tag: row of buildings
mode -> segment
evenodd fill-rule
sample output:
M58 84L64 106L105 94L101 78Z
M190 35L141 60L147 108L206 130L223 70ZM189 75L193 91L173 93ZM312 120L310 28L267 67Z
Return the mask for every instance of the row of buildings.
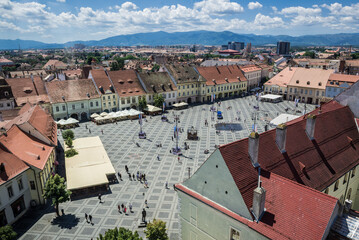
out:
M0 226L13 223L23 215L28 208L45 203L43 196L45 185L50 176L55 173L55 169L58 164L56 160L57 132L57 125L46 111L37 105L32 106L28 103L21 108L18 116L9 121L0 121Z
M322 99L327 98L333 98L359 80L359 75L351 75L335 73L334 69L311 68L291 67L287 67L265 83L263 89L265 93L282 95L284 99L295 100L311 104L319 104Z
M183 102L191 103L211 101L212 96L218 99L240 96L253 89L258 87L262 79L266 78L270 72L266 67L252 65L240 66L236 65L203 67L197 67L185 64L174 64L170 65L163 65L158 72L147 71L147 72L131 70L108 71L104 69L89 69L87 78L68 80L45 80L41 75L19 78L9 78L1 80L1 87L0 112L2 109L4 118L11 113L14 106L21 106L27 103L40 104L52 114L55 120L71 117L80 120L87 120L92 113L109 112L138 107L140 99L144 97L148 103L153 103L155 94L162 94L167 107L171 107L174 103Z

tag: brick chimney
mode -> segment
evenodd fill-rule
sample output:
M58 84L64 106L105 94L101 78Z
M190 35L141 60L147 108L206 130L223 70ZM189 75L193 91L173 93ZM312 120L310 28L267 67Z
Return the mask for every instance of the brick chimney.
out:
M248 138L248 153L251 160L252 164L254 167L258 167L259 165L258 161L259 143L259 133L252 131Z
M263 215L265 211L265 207L266 191L261 185L260 176L260 166L258 169L258 185L256 189L254 190L253 195L253 201L251 210L253 215L254 215L256 222L260 221L260 220Z
M286 147L286 137L287 125L283 123L281 124L279 124L276 128L276 140L275 140L278 147L282 154L286 152L285 145Z
M306 130L305 130L310 140L313 140L314 138L315 127L316 115L310 114L308 116L307 114L306 121Z

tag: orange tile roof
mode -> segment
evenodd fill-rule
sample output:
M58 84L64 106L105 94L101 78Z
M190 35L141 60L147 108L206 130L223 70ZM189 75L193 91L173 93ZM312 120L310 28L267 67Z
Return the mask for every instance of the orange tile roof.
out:
M359 76L357 75L340 74L339 74L334 73L329 76L329 81L338 81L343 82L354 83L358 81L359 80Z
M240 68L242 71L247 73L248 72L261 71L261 68L258 67L254 65L250 65L246 66L241 66Z
M102 93L100 94L104 94L109 91L112 93L116 92L115 91L114 86L113 88L112 83L108 77L105 71L101 69L97 70L91 70L90 73L92 74L93 80L94 80L98 90Z
M122 97L138 96L145 95L146 93L143 88L134 70L120 70L118 71L112 71L108 72L110 78L119 96Z
M276 85L282 87L287 87L288 84L292 78L297 68L293 67L292 67L290 71L288 66L287 68L284 69L264 84L266 86Z
M237 65L231 65L229 66L205 67L197 67L198 72L206 79L206 84L210 86L221 84L240 82L247 81L247 80L240 69Z
M0 172L0 185L8 181L25 171L30 167L26 165L26 164L13 154L1 146L0 147L0 164L4 164L5 168L5 172Z
M325 90L329 77L334 71L335 70L329 69L328 70L311 68L310 69L304 68L297 68L291 80L288 84L289 85L293 87L297 87L310 88Z
M17 157L23 161L39 169L43 169L50 155L54 148L43 143L39 141L35 138L25 133L21 130L14 124L7 132L7 134L0 136L0 143L4 146Z

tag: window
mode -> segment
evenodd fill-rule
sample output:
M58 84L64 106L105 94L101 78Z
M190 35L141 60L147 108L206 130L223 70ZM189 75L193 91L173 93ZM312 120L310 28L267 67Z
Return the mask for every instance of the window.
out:
M106 103L103 103L103 106L106 107Z
M344 185L347 181L348 177L348 173L346 174L345 175L343 179L343 183Z
M93 102L90 102L90 107L93 107Z
M112 99L110 98L112 97L108 96L108 100Z
M188 90L189 89L189 85L187 85Z
M301 90L300 93L303 94L303 89L299 89Z
M323 192L326 194L330 193L329 192L329 188L328 188Z
M305 94L309 93L308 92L307 88L305 91Z
M115 99L115 95L113 95L113 99Z
M179 91L178 96L181 96L181 93Z
M347 199L349 199L350 201L352 189L350 188L347 195Z
M294 91L294 93L297 93L297 88L295 88Z
M59 112L59 108L60 107L56 106L56 112Z
M352 171L352 173L351 177L354 177L355 176L355 172L356 168L355 166Z
M105 100L105 96L103 96L103 100Z
M111 102L108 102L108 106L110 107L111 106Z
M19 179L18 181L18 185L20 192L23 188L23 186L22 179Z
M134 97L132 97L132 103L135 103L136 102L136 98Z
M127 104L130 104L131 99L129 98L127 98Z
M3 107L3 103L0 103L0 107Z
M309 90L309 94L312 95L312 90Z
M324 96L324 91L322 91L322 96Z
M84 103L81 103L81 108L84 108Z
M35 183L34 181L30 181L30 186L31 190L36 190Z
M96 101L96 105L98 108L99 104L98 101Z
M174 98L175 97L175 93L172 93L172 97Z
M113 105L116 106L116 101L113 101Z
M10 107L10 103L7 103L7 107Z
M338 189L339 181L336 181L335 185L334 186L334 191L336 191Z
M240 240L240 231L239 231L235 229L231 228L230 233L230 240Z
M292 88L290 88L290 93L292 93Z
M12 198L14 196L12 186L9 186L7 189L9 198Z
M4 94L5 96L9 96L9 92L5 91Z
M67 110L66 109L65 105L63 105L62 108L63 111Z
M72 105L72 109L74 110L75 109L75 105L73 103Z

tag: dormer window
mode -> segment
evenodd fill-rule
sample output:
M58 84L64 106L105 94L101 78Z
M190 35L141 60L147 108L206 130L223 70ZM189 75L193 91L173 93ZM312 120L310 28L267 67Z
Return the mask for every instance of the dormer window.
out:
M9 92L5 91L4 94L5 96L9 96Z
M322 83L320 82L317 84L320 86L322 86Z
M310 85L310 81L307 81L307 85Z
M299 80L296 80L296 83L299 84Z

